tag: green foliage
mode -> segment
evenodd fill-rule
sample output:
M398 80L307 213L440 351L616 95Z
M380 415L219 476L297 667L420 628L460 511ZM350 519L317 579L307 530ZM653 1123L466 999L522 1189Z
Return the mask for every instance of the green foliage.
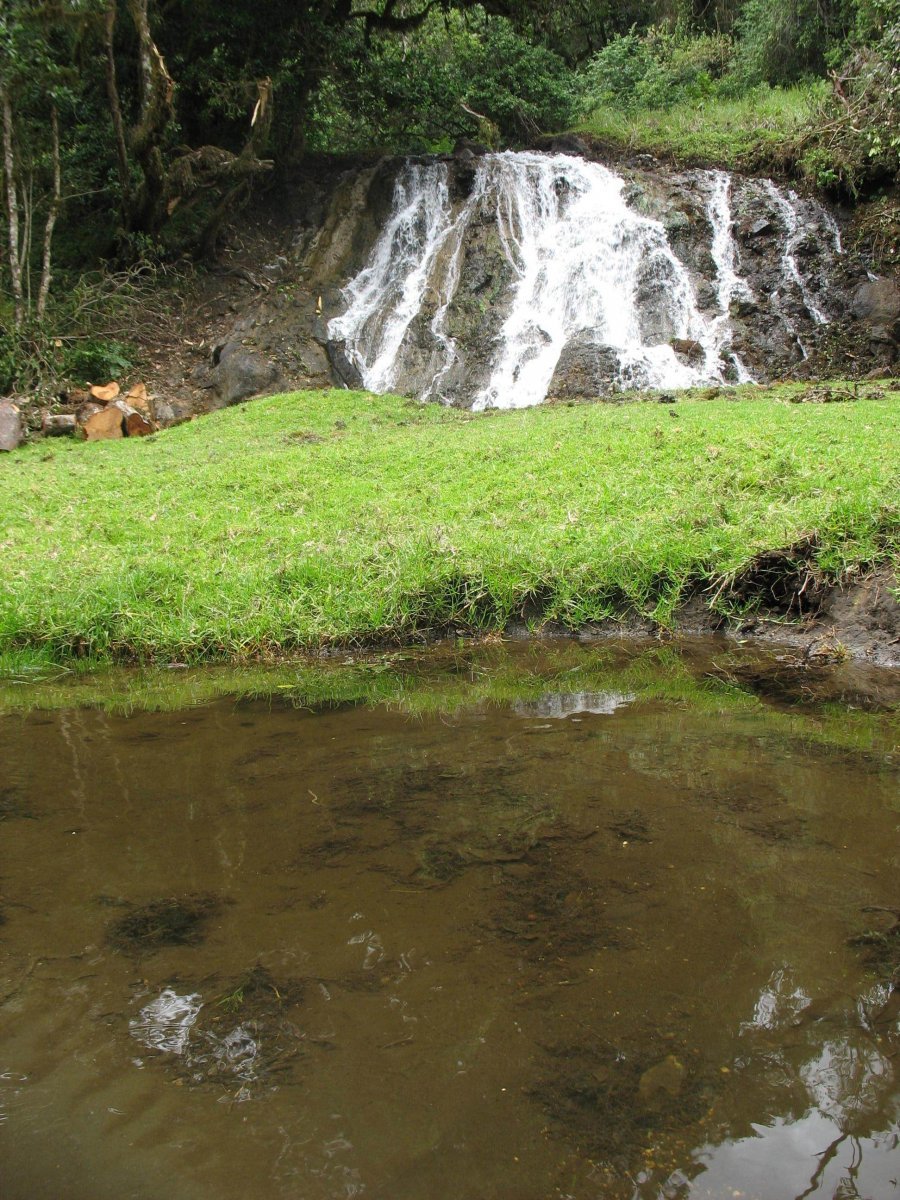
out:
M595 109L582 120L579 129L611 144L662 155L672 155L682 161L742 170L782 171L791 160L794 143L801 133L822 90L819 84L806 84L788 89L772 88L762 85L736 97L722 96L705 102L685 101L661 108L625 110L621 105L608 105Z
M401 151L449 151L459 136L479 136L477 120L463 110L463 103L496 125L504 139L513 141L565 125L572 115L573 91L571 76L561 58L544 47L527 42L506 19L490 18L480 11L470 14L434 15L415 35L404 39L378 34L366 39L360 30L345 32L340 67L322 81L313 96L307 144L317 151L343 152L375 146Z
M76 380L97 382L121 378L133 365L131 352L119 342L114 340L88 339L66 348L63 357L63 369L66 375Z
M896 0L881 0L877 7L880 17L894 22L882 26L877 40L854 51L837 76L837 88L823 98L798 143L798 153L803 169L819 186L853 197L871 194L883 186L895 184L900 177L900 3ZM870 21L869 29L880 28Z
M736 75L749 85L765 82L776 85L791 84L809 75L820 74L840 56L842 44L853 28L856 15L854 0L744 0L737 25L738 47Z
M691 36L655 28L639 36L634 30L610 42L589 61L581 75L581 109L588 112L603 106L613 106L629 112L644 108L663 108L687 101L699 101L714 93L717 83L728 69L733 53L732 41L725 36L704 34Z

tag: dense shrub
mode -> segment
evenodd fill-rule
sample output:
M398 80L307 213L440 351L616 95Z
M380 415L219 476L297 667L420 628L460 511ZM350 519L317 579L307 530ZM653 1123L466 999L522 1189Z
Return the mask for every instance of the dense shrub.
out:
M831 93L814 114L801 142L801 155L804 166L820 186L837 190L854 197L871 193L879 187L895 184L900 178L900 10L900 4L892 0L898 19L885 27L875 44L859 47L833 76L834 86Z
M546 47L526 41L507 20L476 13L435 15L411 38L372 35L367 41L359 30L348 34L339 72L322 82L313 97L308 142L311 149L336 152L383 146L401 151L450 149L458 136L477 134L477 123L464 111L461 102L490 119L507 142L524 139L539 131L563 127L572 117L574 98L573 76L561 58Z
M841 57L841 49L856 20L855 0L745 0L736 23L738 47L734 73L750 86L763 82L775 85L790 84L810 75L819 74Z
M688 100L699 100L713 93L729 66L733 55L733 44L727 36L711 34L691 36L655 28L640 36L634 31L616 38L591 58L581 74L580 100L582 110L587 111L612 104L628 111L643 108L663 108Z

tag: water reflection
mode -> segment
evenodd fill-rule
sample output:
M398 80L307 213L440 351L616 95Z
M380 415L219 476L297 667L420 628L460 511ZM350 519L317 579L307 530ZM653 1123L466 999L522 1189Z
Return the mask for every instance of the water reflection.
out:
M483 677L474 655L428 685L452 690L452 707L301 707L270 701L221 702L176 713L74 714L0 722L14 796L4 811L2 968L4 1200L149 1200L383 1198L387 1200L784 1200L889 1200L896 1195L898 995L867 972L852 938L897 901L895 736L883 714L779 712L743 696L688 684L710 666L665 660L668 674L594 666L588 651L570 647L544 664L529 650L520 682L461 704L458 688ZM493 679L504 663L491 649Z
M900 1039L898 1021L878 1022L891 1002L890 985L876 985L863 992L853 1005L812 1012L810 995L794 981L790 969L780 967L761 991L752 1019L741 1025L741 1039L750 1041L737 1064L759 1110L772 1114L764 1121L753 1122L745 1134L733 1129L694 1150L690 1167L677 1170L661 1181L648 1172L639 1179L634 1198L664 1197L668 1200L702 1200L730 1196L746 1196L764 1200L881 1200L900 1193L900 1137L896 1125L900 1111L895 1062Z

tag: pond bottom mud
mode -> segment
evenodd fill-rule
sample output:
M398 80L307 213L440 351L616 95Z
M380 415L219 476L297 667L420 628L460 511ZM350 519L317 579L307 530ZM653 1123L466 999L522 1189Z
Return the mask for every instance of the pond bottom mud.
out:
M898 856L897 672L817 667L815 687L786 687L782 657L703 644L669 647L570 643L442 648L408 660L396 655L246 679L249 694L185 703L216 688L208 673L169 673L164 681L110 675L105 698L85 681L34 689L32 711L1 717L0 1054L0 1144L3 1200L240 1200L260 1196L298 1200L735 1200L898 1200L900 997L897 972Z

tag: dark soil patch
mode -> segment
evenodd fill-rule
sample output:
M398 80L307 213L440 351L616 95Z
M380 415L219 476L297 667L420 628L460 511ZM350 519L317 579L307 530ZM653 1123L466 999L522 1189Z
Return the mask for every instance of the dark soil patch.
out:
M794 816L786 816L764 821L753 822L745 826L746 830L763 841L771 845L794 842L803 839L806 834L806 823L802 818Z
M160 1042L153 1034L165 1017L146 1008L131 1023L131 1034L146 1045L179 1081L193 1087L213 1085L244 1099L290 1069L295 1061L307 1055L313 1042L296 1023L305 993L305 981L296 979L277 980L267 969L258 964L241 976L225 980L214 978L195 985L179 980L176 990L197 1002L196 1015L181 1043ZM218 994L200 1005L199 1000L214 982Z
M768 616L797 619L817 613L828 591L828 586L815 561L818 539L814 536L807 536L787 547L763 552L755 556L748 565L734 576L727 588L720 593L744 609L754 609Z
M606 903L605 890L572 867L565 856L546 856L524 874L507 875L503 882L501 900L489 928L494 935L512 942L529 961L538 962L576 956L601 948L624 948L621 934L610 926L605 916Z
M607 825L608 830L616 836L621 841L640 843L649 843L653 841L649 824L639 810L633 810L620 816Z
M207 921L222 911L223 903L222 898L208 892L157 900L132 909L109 926L107 936L111 945L122 951L136 953L155 950L164 946L185 945L197 945L205 939Z

